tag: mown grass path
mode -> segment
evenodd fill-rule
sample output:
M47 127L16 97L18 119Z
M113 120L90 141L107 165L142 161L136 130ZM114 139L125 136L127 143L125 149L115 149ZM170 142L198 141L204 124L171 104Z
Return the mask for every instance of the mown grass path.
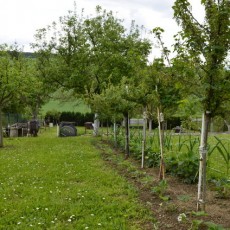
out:
M146 229L145 223L152 221L150 212L142 207L138 200L136 190L112 169L105 165L101 157L99 150L95 148L92 141L94 137L86 136L81 136L65 138L58 138L55 134L55 129L50 129L45 131L37 137L9 138L4 140L5 147L0 150L0 229L68 229L104 229L108 230L123 229Z

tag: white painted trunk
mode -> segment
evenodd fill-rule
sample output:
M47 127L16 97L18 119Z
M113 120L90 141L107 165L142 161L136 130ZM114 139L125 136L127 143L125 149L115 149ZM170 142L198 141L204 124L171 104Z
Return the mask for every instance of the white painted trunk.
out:
M100 122L98 118L98 114L96 113L95 112L94 121L93 127L94 129L94 133L93 131L94 136L98 136L99 132L99 130Z
M161 116L160 110L161 109L157 108L158 119L159 135L160 147L161 159L160 166L159 179L161 180L163 179L164 181L165 177L165 172L164 161L163 146L163 140L161 127L162 125L160 124L164 121L163 120Z
M153 132L152 131L152 119L149 119L149 133Z
M144 168L144 160L145 156L144 151L145 153L146 139L146 134L147 124L147 120L146 107L145 110L143 114L143 132L142 147L142 155L141 168Z
M205 211L206 197L206 162L207 148L208 130L210 119L208 113L209 112L207 112L203 114L202 119L202 124L201 135L199 151L200 155L199 172L198 191L197 207L197 211Z
M117 126L115 118L114 121L113 127L114 135L114 146L117 147Z
M129 143L130 138L129 129L129 115L128 113L124 115L125 127L125 158L128 158L130 154Z

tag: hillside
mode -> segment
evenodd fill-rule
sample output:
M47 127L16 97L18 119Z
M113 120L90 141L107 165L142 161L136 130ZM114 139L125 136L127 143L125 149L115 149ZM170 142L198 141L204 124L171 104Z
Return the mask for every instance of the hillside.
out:
M61 102L57 100L50 100L49 102L42 107L41 112L44 116L45 115L47 111L51 111L54 110L62 112L64 111L67 112L77 112L84 113L91 112L90 108L82 101L70 102Z

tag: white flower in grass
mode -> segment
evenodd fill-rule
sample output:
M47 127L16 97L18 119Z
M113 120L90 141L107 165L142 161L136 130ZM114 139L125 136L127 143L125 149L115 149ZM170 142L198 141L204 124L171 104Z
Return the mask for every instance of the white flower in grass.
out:
M87 227L86 225L85 229L89 229L88 225Z
M16 223L19 225L22 223L20 222Z
M48 211L48 208L45 208L46 211Z
M68 218L68 222L71 222L73 220L69 219Z
M103 224L99 223L98 222L98 226L101 226Z
M182 221L186 220L186 214L184 213L183 213L179 214L179 216L177 218L178 222L182 222Z
M91 214L91 216L94 216L94 214Z

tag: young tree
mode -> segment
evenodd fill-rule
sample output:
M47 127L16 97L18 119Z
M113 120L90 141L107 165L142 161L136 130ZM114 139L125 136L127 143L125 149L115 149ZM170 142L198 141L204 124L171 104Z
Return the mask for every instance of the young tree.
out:
M130 154L129 147L129 141L130 137L129 132L129 117L132 112L138 107L138 104L133 101L133 99L135 92L135 87L129 84L128 83L127 79L123 78L120 84L118 85L109 84L107 88L102 91L101 94L94 94L93 98L90 100L91 106L94 110L95 111L99 114L101 113L110 114L112 118L113 118L116 123L116 119L121 117L122 114L124 122L125 130L125 158L128 158ZM115 140L116 142L116 138L115 136Z
M230 45L229 39L230 31L230 0L202 0L201 3L204 7L205 11L205 20L203 24L199 23L194 17L191 10L191 6L188 0L176 0L173 7L174 11L174 17L179 25L182 26L182 32L180 33L183 44L178 39L176 46L178 54L181 58L188 59L190 63L193 63L194 68L197 70L195 78L190 80L188 76L185 77L192 85L195 81L200 87L195 89L199 92L203 110L203 116L200 149L200 161L199 176L198 191L197 210L204 210L206 201L206 159L208 135L208 128L212 117L221 112L221 106L225 101L230 99L228 91L230 90L229 79L223 74L224 62L228 53Z

